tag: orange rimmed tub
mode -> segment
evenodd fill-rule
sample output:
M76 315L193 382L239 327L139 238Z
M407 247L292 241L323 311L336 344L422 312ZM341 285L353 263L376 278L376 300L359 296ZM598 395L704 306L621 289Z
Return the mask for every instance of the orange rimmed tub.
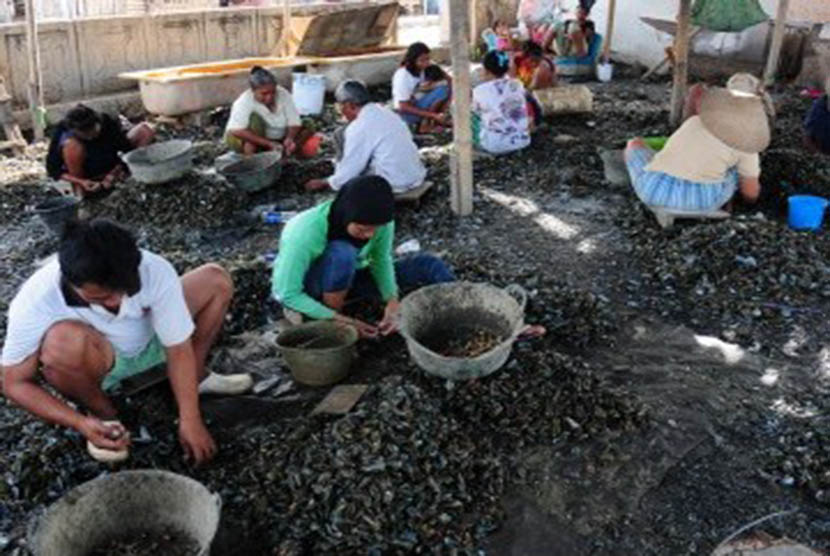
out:
M392 75L399 66L406 49L400 46L376 46L369 48L344 49L330 56L309 55L284 58L274 57L255 57L125 73L119 74L120 78L138 81L142 100L146 109L151 113L169 116L176 116L232 103L247 86L247 76L253 66L260 65L272 71L282 86L291 89L292 73L298 71L324 75L326 79L326 90L332 92L343 79L359 79L369 86L391 83ZM448 53L446 48L434 48L431 53L437 64L448 61Z
M288 58L266 57L253 57L226 61L214 62L123 73L119 75L120 78L138 81L143 104L150 113L171 116L175 116L195 112L230 103L247 87L247 78L252 67L260 65L273 72L281 85L290 88L292 72L299 66L307 65L312 62L311 58L294 57Z

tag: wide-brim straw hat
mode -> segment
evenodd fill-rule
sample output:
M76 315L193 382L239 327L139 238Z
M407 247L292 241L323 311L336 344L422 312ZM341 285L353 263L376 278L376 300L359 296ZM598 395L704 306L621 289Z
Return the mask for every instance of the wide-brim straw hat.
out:
M774 102L772 98L763 86L762 81L757 77L749 73L740 72L731 76L725 87L731 91L736 91L760 96L765 110L770 121L774 121L776 117L776 111Z
M722 88L711 88L705 93L701 102L700 117L703 124L709 132L731 148L747 153L760 153L770 145L771 133L769 123L761 97L756 94Z

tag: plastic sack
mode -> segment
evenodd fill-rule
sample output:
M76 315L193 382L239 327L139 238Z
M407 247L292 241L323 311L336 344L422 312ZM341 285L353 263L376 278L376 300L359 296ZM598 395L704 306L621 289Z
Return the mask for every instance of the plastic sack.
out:
M738 32L770 19L757 0L696 0L692 9L692 22L696 25L713 31L726 32Z
M562 0L520 0L519 5L517 19L529 27L533 27L539 25L552 25L562 20L565 10L562 6Z

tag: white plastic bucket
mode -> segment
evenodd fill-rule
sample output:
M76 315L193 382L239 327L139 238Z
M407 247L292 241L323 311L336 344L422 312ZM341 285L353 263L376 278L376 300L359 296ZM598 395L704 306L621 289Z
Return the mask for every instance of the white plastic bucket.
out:
M599 63L597 66L597 77L599 81L604 82L611 82L613 75L613 65L607 62L605 63Z
M295 105L300 115L319 115L323 109L326 84L326 80L324 75L304 73L293 73L293 79L292 94Z

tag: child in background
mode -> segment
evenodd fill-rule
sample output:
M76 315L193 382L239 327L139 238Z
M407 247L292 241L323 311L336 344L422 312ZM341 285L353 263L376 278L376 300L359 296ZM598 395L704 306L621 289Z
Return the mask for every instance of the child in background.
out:
M422 80L418 86L413 96L416 101L421 99L431 92L441 87L449 87L449 80L447 75L439 65L434 64L427 67L424 71ZM418 128L418 133L432 133L437 131L436 126L440 127L436 122L427 119L423 119Z
M500 20L496 20L492 27L496 35L496 49L502 51L511 51L513 48L513 43L509 26L506 21Z

